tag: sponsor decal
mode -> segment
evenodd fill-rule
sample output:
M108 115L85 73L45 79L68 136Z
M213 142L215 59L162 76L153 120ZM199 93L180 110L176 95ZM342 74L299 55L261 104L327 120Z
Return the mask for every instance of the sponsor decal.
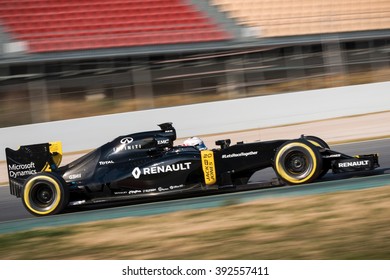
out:
M157 191L157 189L155 188L151 189L147 189L143 190L144 193L148 193Z
M127 194L134 194L141 193L141 190L131 190L127 192L129 193Z
M123 151L139 149L143 148L142 147L140 144L135 144L131 145L129 144L133 143L134 139L130 137L125 137L120 140L121 145L117 147L114 147L113 150L115 153Z
M164 145L169 144L169 139L164 139L162 140L158 140L157 143L159 145Z
M141 168L137 167L133 169L132 174L135 179L139 179L141 175L151 175L163 173L176 172L180 171L189 170L191 165L191 162L184 162L186 163L182 163L167 165L156 166Z
M99 161L99 165L104 166L102 165L107 165L114 164L114 161L110 160L108 161Z
M133 138L129 137L124 137L126 138L122 138L120 141L120 143L125 144L129 144L133 142Z
M368 166L369 164L369 160L364 160L360 161L346 162L338 163L338 167L340 168L353 167Z
M78 205L82 205L82 204L86 203L86 200L79 200L81 201L77 201L69 202L69 205L74 206Z
M238 153L226 154L222 155L222 159L227 159L231 158L244 157L253 156L258 154L258 151L252 151L248 152L244 152Z
M118 192L114 192L115 195L119 195L128 194L128 192L126 191L120 191Z
M184 186L182 183L181 185L171 186L168 188L171 190L183 188Z
M131 190L129 191L122 191L114 192L115 195L132 195L143 192L140 190Z
M341 154L333 154L331 155L323 156L323 158L334 158L341 157Z
M33 175L37 173L36 169L35 164L34 162L31 162L27 164L16 164L8 165L9 175L10 178L17 178L23 176L28 176Z
M118 147L114 147L113 150L115 153L123 151L139 149L143 148L142 147L140 144L130 145L123 145L125 144L122 145Z
M76 179L78 179L82 177L82 175L80 174L72 174L67 177L71 180Z
M216 173L214 159L214 155L212 151L209 151L205 150L201 152L202 168L203 170L205 182L208 185L215 184L217 180L216 179Z
M158 190L159 192L168 191L169 191L169 188L159 187Z
M132 172L132 174L135 179L139 179L139 178L141 174L142 173L140 168L138 167L136 167Z

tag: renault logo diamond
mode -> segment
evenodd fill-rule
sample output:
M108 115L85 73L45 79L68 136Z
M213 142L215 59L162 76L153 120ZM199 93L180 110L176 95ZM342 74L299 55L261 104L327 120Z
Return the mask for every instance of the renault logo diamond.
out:
M132 172L132 174L135 179L139 179L140 175L141 175L141 171L139 167L136 167Z

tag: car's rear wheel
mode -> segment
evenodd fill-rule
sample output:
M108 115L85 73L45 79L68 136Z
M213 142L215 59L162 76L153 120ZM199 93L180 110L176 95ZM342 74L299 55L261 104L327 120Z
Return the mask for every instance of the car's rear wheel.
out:
M317 148L309 142L304 140L293 140L286 143L279 147L275 155L274 164L274 168L279 177L288 184L302 184L311 182L318 178L322 170L322 158Z
M28 178L23 186L22 197L23 204L28 211L34 215L39 216L43 216L56 214L64 210L68 203L69 199L69 192L63 179L60 177L54 174L46 172L42 172L34 175Z

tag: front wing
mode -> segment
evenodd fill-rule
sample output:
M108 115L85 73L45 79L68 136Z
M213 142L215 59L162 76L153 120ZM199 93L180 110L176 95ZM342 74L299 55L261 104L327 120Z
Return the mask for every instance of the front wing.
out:
M379 167L378 156L377 154L371 154L369 155L360 155L353 157L347 158L343 158L335 160L334 161L331 166L333 173L349 172L360 171L369 171Z

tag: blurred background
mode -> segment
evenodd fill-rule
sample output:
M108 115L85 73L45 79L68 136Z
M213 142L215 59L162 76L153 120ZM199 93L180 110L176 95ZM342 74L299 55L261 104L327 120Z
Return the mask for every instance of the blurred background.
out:
M0 127L4 127L66 119L214 101L385 81L390 81L390 0L384 0L239 0L0 0Z

